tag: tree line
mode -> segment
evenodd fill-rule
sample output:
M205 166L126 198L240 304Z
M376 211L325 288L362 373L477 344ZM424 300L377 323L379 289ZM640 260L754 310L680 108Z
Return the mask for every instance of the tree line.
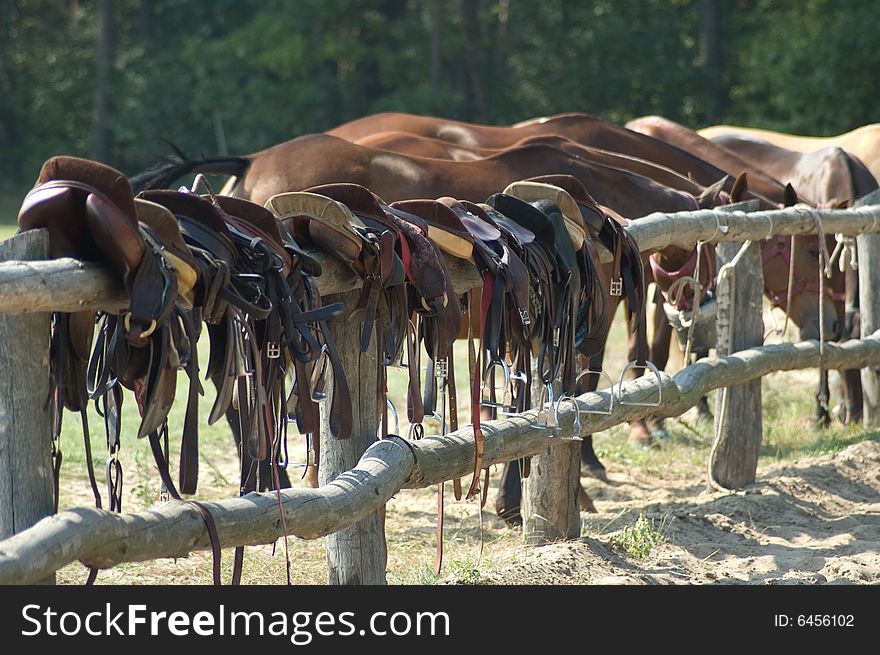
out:
M880 69L880 51L874 44L880 4L869 0L491 0L0 0L0 167L5 193L20 197L31 184L42 161L57 153L99 158L130 174L166 152L165 138L193 155L251 152L305 133L321 131L356 117L387 110L423 113L494 124L507 124L530 117L570 111L586 112L619 122L654 112L694 127L725 121L799 133L830 134L880 120L875 84Z

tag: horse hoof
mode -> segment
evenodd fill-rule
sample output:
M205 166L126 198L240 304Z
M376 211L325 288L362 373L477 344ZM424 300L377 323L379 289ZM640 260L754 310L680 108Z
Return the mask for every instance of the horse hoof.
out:
M818 415L814 415L813 420L814 426L821 429L827 429L831 424L831 417L826 413Z
M663 427L656 427L650 430L650 434L653 439L660 440L669 440L670 436L667 430Z
M604 466L599 463L594 463L582 463L581 468L581 474L585 476L593 478L603 482L608 482L608 477Z
M499 517L510 527L517 527L521 526L523 522L519 507L508 509L497 509L496 512Z
M589 513L598 513L592 500L582 487L578 494L578 504L581 511L585 511Z

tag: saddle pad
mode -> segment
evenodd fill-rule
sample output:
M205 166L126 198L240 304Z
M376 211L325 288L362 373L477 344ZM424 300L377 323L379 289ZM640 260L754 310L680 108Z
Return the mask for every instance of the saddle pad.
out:
M513 196L530 203L545 200L552 202L558 206L565 220L565 225L573 246L576 251L582 248L586 236L586 232L580 208L572 196L563 189L552 185L539 182L527 181L520 181L509 184L502 193Z
M450 208L434 200L407 200L392 203L391 207L415 215L427 223L429 238L445 253L462 259L473 260L473 239L463 231L449 226L458 223L458 218Z
M598 204L585 187L581 181L570 175L558 174L530 178L526 181L543 183L557 187L565 191L572 197L579 207L582 223L594 239L602 229L604 218Z
M355 227L365 228L363 221L356 217L349 208L337 201L322 195L306 192L289 192L272 196L264 205L280 220L286 222L292 227L295 237L301 238L305 235L327 252L340 255L349 260L355 260L361 253L361 239L354 230Z

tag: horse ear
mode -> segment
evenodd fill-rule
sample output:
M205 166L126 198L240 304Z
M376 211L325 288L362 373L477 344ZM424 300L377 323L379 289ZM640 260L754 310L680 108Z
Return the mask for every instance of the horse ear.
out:
M787 183L784 190L783 199L783 206L786 207L793 206L799 202L798 196L791 183Z
M717 182L705 188L700 194L697 199L700 208L711 208L723 203L720 196L724 188L730 180L730 176L726 176Z
M748 181L746 172L742 172L736 179L730 193L731 203L736 203L741 201L748 192Z

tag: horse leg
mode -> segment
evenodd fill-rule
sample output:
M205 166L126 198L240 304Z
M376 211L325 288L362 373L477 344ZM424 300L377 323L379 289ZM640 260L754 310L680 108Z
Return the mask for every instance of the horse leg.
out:
M607 481L607 476L605 468L595 453L592 435L585 435L581 443L581 471L585 474L603 481ZM578 393L583 393L597 390L600 379L599 374L592 374L583 377ZM601 370L604 357L604 347L595 355L589 359L589 369L597 371Z
M241 439L241 429L239 412L230 404L225 414L226 419L232 433L233 439L240 454L242 472L249 472L247 478L242 474L241 487L246 488L256 484L251 471L253 462L246 448L242 448ZM257 464L259 484L260 491L272 488L273 484L273 479L271 463L271 459L268 457ZM290 480L285 468L278 468L280 488L287 488L291 486ZM220 389L222 372L218 372L210 378L216 389Z
M522 524L521 510L522 494L520 464L520 459L512 462L505 462L495 504L497 515L501 518L510 526L518 526Z
M816 397L816 407L814 417L814 422L818 427L826 428L831 424L831 419L827 406L830 393L828 381L828 371L825 369L820 369L819 382Z
M671 340L674 336L672 327L667 319L663 306L663 299L659 289L655 289L652 330L652 339L650 345L650 358L659 370L664 370L669 360L671 344ZM669 435L664 426L664 419L648 415L645 420L645 424L653 438L668 439Z

